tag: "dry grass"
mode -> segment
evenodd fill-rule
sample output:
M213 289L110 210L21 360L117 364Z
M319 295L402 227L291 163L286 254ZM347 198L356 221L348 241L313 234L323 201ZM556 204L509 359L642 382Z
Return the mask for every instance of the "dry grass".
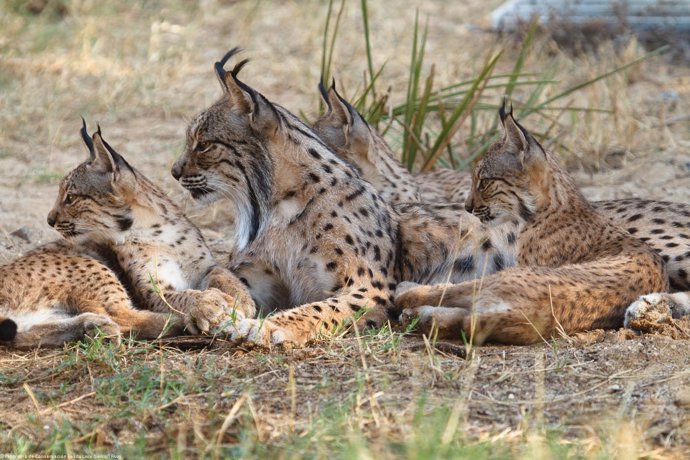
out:
M690 405L687 342L653 335L627 340L619 333L590 333L580 338L529 347L480 347L467 361L454 353L462 348L444 346L442 352L418 339L384 331L359 338L352 334L291 352L246 350L217 339L207 350L181 340L176 346L130 342L117 349L99 340L58 350L22 354L0 349L0 453L54 453L115 452L132 458L154 453L168 456L327 457L365 458L504 457L672 458L690 454ZM245 70L245 80L282 105L313 118L317 111L322 29L327 6L324 2L121 2L69 1L66 16L25 14L18 2L4 0L0 17L0 171L0 262L55 236L44 223L61 175L85 157L77 134L80 114L101 125L112 144L173 195L184 196L168 175L169 167L182 148L185 121L220 94L210 66L226 49L241 44L253 61ZM556 148L561 151L590 197L645 196L690 201L690 70L660 56L572 95L572 106L610 109L607 113L574 114L554 111ZM497 73L511 69L510 53L520 48L511 37L498 38L474 28L500 0L456 2L371 2L369 8L375 65L387 64L380 81L390 87L393 104L404 99L414 8L430 20L426 64L435 63L435 80L442 86L476 75L490 50L507 49ZM619 50L604 42L596 53L574 57L561 53L549 39L539 39L525 69L560 80L551 92L593 77L645 53L634 42ZM334 57L334 74L348 97L360 91L366 66L358 4L347 4ZM24 225L30 243L8 234ZM495 115L487 111L478 122L488 127ZM210 236L220 237L224 228L217 219ZM392 130L389 141L399 146L401 133ZM207 224L210 215L192 212Z

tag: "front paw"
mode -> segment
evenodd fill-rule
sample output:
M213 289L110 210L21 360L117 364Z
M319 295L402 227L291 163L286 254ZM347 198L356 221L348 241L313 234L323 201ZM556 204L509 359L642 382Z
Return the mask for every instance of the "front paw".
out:
M301 345L303 341L298 340L294 333L286 328L275 323L268 319L251 319L247 318L240 321L232 333L231 338L234 340L239 340L267 347L274 345L284 344Z
M417 307L404 309L400 315L399 321L406 331L418 331L424 333L428 333L433 323L434 314L437 309L436 307L428 306L419 306Z
M672 316L671 304L668 298L668 294L662 293L653 293L642 296L628 307L625 313L624 323L624 327L636 329L644 322L649 322L658 324L665 323L671 323L673 314Z
M184 319L186 328L193 333L209 333L212 329L217 328L223 329L234 325L237 320L244 317L238 310L233 311L228 303L227 295L214 288L211 288L204 291L199 291L197 295L194 303L189 309Z
M386 309L381 307L376 307L367 311L356 320L356 326L361 331L367 329L379 329L387 324L391 319ZM392 321L396 321L394 317Z
M84 336L94 338L98 336L104 337L107 340L119 346L121 339L121 331L120 326L109 317L103 315L92 313L85 313L79 316L82 322Z
M225 299L226 306L226 312L230 314L234 317L243 318L250 318L255 316L256 312L256 305L254 301L251 297L240 291L238 291L235 295L231 295L223 291L222 293Z

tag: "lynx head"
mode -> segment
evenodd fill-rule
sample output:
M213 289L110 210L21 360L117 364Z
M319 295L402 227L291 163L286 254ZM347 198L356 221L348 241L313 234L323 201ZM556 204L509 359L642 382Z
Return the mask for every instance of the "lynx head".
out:
M341 157L346 159L357 165L361 166L370 160L370 149L375 149L374 134L366 122L353 106L340 96L335 87L334 80L327 91L321 80L319 84L319 90L328 110L313 124L313 129L322 140Z
M187 129L185 150L173 166L171 172L174 178L191 193L193 198L202 202L209 203L221 198L229 198L235 208L236 229L238 243L241 247L254 239L266 215L272 194L273 163L270 153L269 146L275 139L282 124L282 116L264 96L238 79L238 73L248 60L241 61L230 71L224 70L224 64L240 50L234 47L214 66L224 94L217 102L194 118Z
M473 171L472 189L466 201L466 209L485 221L495 220L499 222L515 218L529 223L533 218L537 207L535 203L539 195L547 164L547 159L545 151L529 132L518 123L513 116L512 109L506 114L505 104L498 110L504 132L503 138L492 145L486 154L476 165Z
M97 233L106 238L115 239L130 228L133 222L129 203L134 193L135 177L133 168L102 137L100 127L90 138L84 121L80 132L89 152L89 158L67 174L61 181L57 199L47 218L48 224L53 227L65 237L74 237L80 235Z

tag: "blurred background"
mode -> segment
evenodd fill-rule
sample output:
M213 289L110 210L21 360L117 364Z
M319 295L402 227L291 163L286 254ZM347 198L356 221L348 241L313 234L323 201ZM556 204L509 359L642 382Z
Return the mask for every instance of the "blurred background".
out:
M635 25L642 13L620 8L621 3L602 0L446 1L240 1L218 0L182 1L3 0L0 21L0 222L6 255L55 236L44 222L62 175L86 157L78 132L82 114L94 129L99 122L108 141L142 171L182 200L187 199L169 175L169 167L182 150L186 121L221 95L211 66L229 48L240 45L251 62L241 73L244 81L308 121L315 121L321 107L317 87L320 76L335 79L342 94L353 101L414 170L442 166L467 169L495 138L496 108L504 95L510 95L520 119L550 148L557 152L591 199L642 196L688 202L690 198L690 76L687 33L682 26L683 14L690 15L687 2L671 2L678 27L662 23L652 31ZM528 20L541 14L541 25L531 28ZM18 230L26 238L9 235Z

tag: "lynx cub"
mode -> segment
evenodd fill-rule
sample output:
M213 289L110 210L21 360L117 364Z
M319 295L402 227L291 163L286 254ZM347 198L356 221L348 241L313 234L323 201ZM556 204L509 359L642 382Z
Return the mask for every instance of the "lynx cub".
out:
M156 337L167 328L166 323L171 320L170 334L182 333L183 326L193 332L207 332L213 327L233 323L236 317L253 316L255 309L253 301L244 287L228 270L216 264L199 231L162 192L103 140L100 129L89 138L84 124L81 132L91 157L72 171L62 180L57 200L48 217L48 223L67 239L39 249L1 268L3 275L0 287L0 315L6 318L0 327L0 338L16 346L57 345L80 337L98 327L115 336L122 332L135 331L143 338Z
M472 188L465 207L485 222L519 218L522 223L517 242L518 265L482 279L453 285L419 286L408 289L409 285L399 286L394 303L403 310L401 319L406 323L417 317L423 331L428 333L436 326L441 337L458 338L463 334L477 344L487 341L516 344L529 344L553 335L559 330L570 333L597 328L622 327L626 308L642 294L668 290L668 280L661 257L645 244L601 215L583 198L570 177L523 127L501 108L500 114L505 133L503 140L496 143L474 169Z

